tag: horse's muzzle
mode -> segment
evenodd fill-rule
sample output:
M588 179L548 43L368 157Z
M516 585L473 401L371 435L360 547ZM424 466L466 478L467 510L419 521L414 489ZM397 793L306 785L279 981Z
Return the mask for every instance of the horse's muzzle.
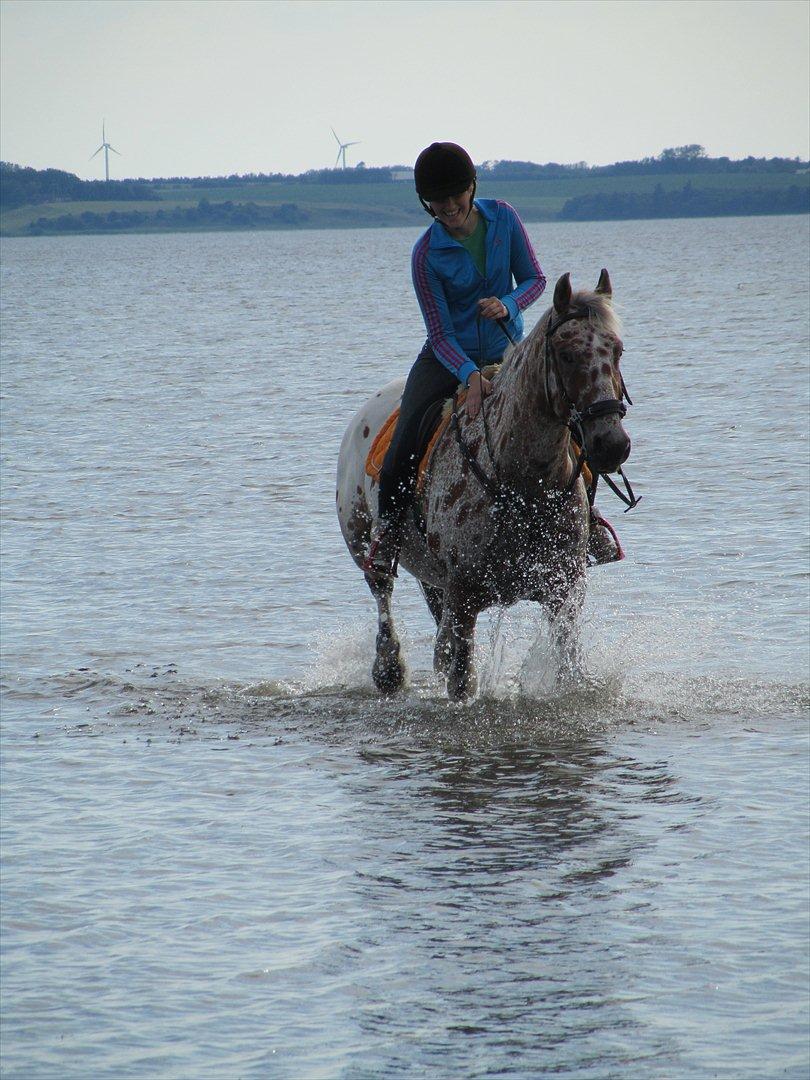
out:
M631 450L631 439L620 423L606 429L589 433L587 440L587 462L593 473L611 473L617 471L629 457Z

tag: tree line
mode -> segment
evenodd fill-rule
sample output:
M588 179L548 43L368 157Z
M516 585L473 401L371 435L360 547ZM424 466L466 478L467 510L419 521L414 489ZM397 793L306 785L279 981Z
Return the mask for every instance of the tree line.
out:
M602 166L590 166L585 161L567 165L552 162L542 165L529 162L503 160L486 163L478 169L479 174L504 179L541 179L545 177L578 176L610 176L721 173L795 173L808 165L799 158L756 158L752 156L737 160L726 157L711 158L700 144L689 144L684 146L664 149L658 156L618 162Z
M303 225L309 220L309 214L293 203L286 203L279 206L258 205L252 202L236 203L229 200L217 204L203 198L196 207L177 207L147 212L142 210L98 212L86 211L80 214L66 214L55 217L41 217L27 224L27 233L35 236L62 233L178 230L189 229L215 229L236 230L257 228L292 227Z
M243 186L251 184L280 183L345 185L391 183L395 173L405 170L406 166L367 167L362 163L353 168L310 170L301 174L265 173L232 174L226 177L170 177L146 181L138 180L85 181L66 171L55 169L38 170L0 161L0 203L5 210L36 203L67 201L159 201L163 188ZM569 164L506 160L485 162L478 166L479 178L499 180L539 180L563 177L728 173L795 173L806 171L808 164L797 158L747 158L738 160L708 157L702 145L690 144L685 146L665 149L658 156L600 166L590 166L584 162Z
M3 209L12 209L20 206L39 203L65 201L159 200L159 196L147 181L82 181L74 174L58 169L38 170L0 161L0 203Z
M805 186L794 185L777 189L756 188L733 190L694 188L689 180L682 188L665 191L659 183L652 193L615 192L577 196L566 200L560 212L561 220L605 220L779 214L810 213L810 190Z

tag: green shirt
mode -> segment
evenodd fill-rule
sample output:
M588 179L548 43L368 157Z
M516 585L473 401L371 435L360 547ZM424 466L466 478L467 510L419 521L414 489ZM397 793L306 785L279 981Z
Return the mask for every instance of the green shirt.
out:
M476 268L482 277L486 277L486 240L487 224L483 215L479 213L478 222L474 231L470 236L457 240L469 253Z

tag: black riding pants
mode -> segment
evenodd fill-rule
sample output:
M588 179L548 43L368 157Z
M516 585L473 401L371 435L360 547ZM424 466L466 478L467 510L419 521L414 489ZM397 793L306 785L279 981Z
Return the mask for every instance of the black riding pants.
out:
M398 419L390 446L386 454L379 480L379 517L391 520L399 519L406 509L414 488L418 466L416 442L422 420L428 407L438 400L452 397L459 385L458 379L437 359L427 342L417 358L409 374L404 390Z

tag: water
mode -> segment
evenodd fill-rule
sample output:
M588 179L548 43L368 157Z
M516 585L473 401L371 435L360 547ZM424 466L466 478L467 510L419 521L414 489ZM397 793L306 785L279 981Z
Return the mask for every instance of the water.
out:
M576 691L554 694L544 622L529 605L481 617L477 650L483 693L471 706L448 706L431 672L431 621L413 582L401 580L394 600L412 675L405 695L381 702L371 688L374 606L344 549L334 515L333 469L342 430L368 389L407 369L422 340L408 273L410 230L31 239L3 243L3 1071L7 1077L362 1077L805 1078L808 1074L808 381L807 218L530 226L551 281L566 270L587 285L608 265L625 322L625 374L636 405L627 420L635 444L628 471L644 502L628 516L606 495L601 508L619 525L628 561L592 572L584 622L589 671Z

